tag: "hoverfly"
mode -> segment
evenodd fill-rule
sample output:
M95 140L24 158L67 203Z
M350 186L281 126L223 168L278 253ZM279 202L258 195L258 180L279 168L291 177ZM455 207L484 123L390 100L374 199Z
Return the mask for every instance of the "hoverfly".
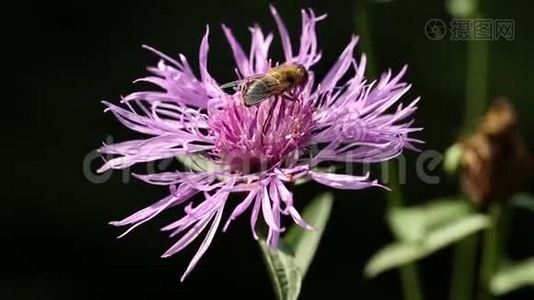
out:
M231 87L240 86L241 91L244 103L247 106L251 106L256 105L273 96L281 96L305 85L308 80L308 72L304 66L296 64L284 64L273 68L263 74L254 75L244 79L223 84L221 87L223 89Z

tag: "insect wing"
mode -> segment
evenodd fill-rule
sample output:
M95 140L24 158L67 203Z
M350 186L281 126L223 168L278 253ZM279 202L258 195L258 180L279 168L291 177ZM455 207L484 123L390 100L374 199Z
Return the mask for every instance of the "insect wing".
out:
M246 84L246 83L260 78L264 76L263 74L258 74L246 78L234 81L228 82L219 86L221 89L225 89L235 87L242 86Z
M249 88L244 96L245 105L250 106L257 104L261 102L274 95L278 95L287 89L287 84L284 84L274 78L269 77L265 77L260 80L256 80L249 85Z

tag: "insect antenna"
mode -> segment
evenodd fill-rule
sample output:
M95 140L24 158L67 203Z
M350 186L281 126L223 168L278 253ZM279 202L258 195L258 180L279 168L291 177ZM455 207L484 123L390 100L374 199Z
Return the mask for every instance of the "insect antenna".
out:
M221 89L225 89L235 87L240 85L243 81L244 80L238 80L230 82L224 84L220 86Z

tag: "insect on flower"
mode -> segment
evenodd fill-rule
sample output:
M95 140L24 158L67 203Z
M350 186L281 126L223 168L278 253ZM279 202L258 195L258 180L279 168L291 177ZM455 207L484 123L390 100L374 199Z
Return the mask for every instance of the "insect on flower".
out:
M358 39L354 35L324 77L316 78L313 66L322 59L315 25L326 16L317 15L310 9L301 11L302 27L299 47L294 49L287 29L275 8L271 7L284 55L282 60L271 59L271 45L275 34L264 31L257 25L251 28L250 52L246 53L229 28L223 25L222 29L229 43L240 80L221 85L208 69L209 47L209 26L201 40L198 58L199 74L195 73L188 59L182 54L175 59L149 47L160 59L157 65L149 68L150 75L139 80L156 85L155 89L134 92L123 98L119 104L103 102L122 124L144 136L134 139L100 147L99 152L105 154L105 164L98 170L122 169L142 163L152 163L184 156L190 158L202 157L207 168L184 170L167 168L156 173L134 174L137 178L150 184L168 187L169 194L126 218L110 223L116 226L129 226L128 232L168 210L183 210L176 220L161 229L178 240L161 256L168 257L181 251L203 235L203 240L184 273L182 280L193 270L212 242L217 230L226 231L230 223L244 215L248 215L253 238L258 239L257 222L266 222L266 244L276 248L289 218L304 229L311 229L300 214L295 205L302 200L293 196L290 187L296 180L309 179L332 188L354 190L382 186L368 174L343 174L317 167L337 162L352 163L370 163L386 161L399 155L406 149L416 149L415 144L421 143L411 135L422 128L413 127L413 115L417 109L417 99L405 103L401 100L412 85L402 81L406 68L397 73L386 71L373 83L365 79L366 58L353 55ZM231 196L244 195L236 205ZM223 88L235 87L237 92L227 93Z
M294 100L299 91L308 81L308 72L303 65L295 64L284 64L273 68L264 74L257 74L244 79L231 82L222 85L221 89L238 86L246 106L252 106L260 103L272 97L282 96L285 99Z

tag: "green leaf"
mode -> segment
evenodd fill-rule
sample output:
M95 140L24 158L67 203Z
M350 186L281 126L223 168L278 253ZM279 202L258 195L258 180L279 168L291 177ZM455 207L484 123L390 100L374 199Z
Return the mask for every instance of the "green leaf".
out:
M404 265L415 261L423 257L427 254L427 251L423 245L418 243L402 242L396 242L386 246L373 255L365 267L364 272L367 277L374 277L386 270Z
M188 154L190 155L184 155L176 156L176 159L185 166L186 169L188 169L199 172L211 171L215 171L220 168L202 155Z
M511 201L514 206L529 210L533 212L534 212L534 196L524 193L520 194L518 194L513 197Z
M289 247L293 249L296 265L301 271L304 277L312 261L329 218L331 212L333 201L333 196L329 192L318 196L309 204L307 205L302 214L303 219L316 230L308 231L296 225L292 225L283 239Z
M314 227L314 230L305 230L296 225L292 225L284 237L279 243L279 249L274 249L267 245L264 239L260 239L259 244L271 278L276 295L279 300L293 300L298 298L302 282L313 259L331 211L333 199L332 194L322 194L314 199L303 211L302 216L306 222Z
M274 249L267 245L265 241L261 240L259 244L271 278L277 299L284 300L294 300L298 298L302 282L302 276L300 271L295 264L294 257L286 251L279 249Z
M489 218L483 214L472 214L441 228L439 228L430 233L424 242L431 252L432 252L445 247L489 226L490 222Z
M305 184L311 181L309 178L308 178L303 177L298 179L293 182L293 185L297 186L300 185Z
M461 162L462 150L462 148L460 144L456 143L451 146L445 151L445 155L443 165L444 170L449 174L454 174L457 172Z
M388 214L388 219L390 227L394 234L399 240L406 241L417 241L422 239L425 234L424 216L423 210L414 208L409 209L403 208L392 208Z
M366 266L364 272L366 276L373 277L386 270L414 262L429 255L482 229L486 228L489 224L489 219L485 215L479 214L472 214L437 228L427 233L418 241L410 241L396 242L386 246L373 255Z
M502 295L519 288L526 286L534 286L534 258L531 258L524 261L513 264L504 268L496 273L492 278L490 282L490 288L491 292L495 295Z
M437 199L424 206L412 207L400 207L391 209L388 214L388 221L392 230L396 237L402 241L419 241L425 237L425 235L433 229L447 223L458 219L469 214L471 209L468 203L464 200L450 199Z
M476 2L476 0L447 0L446 5L447 9L450 15L457 18L463 18L472 17L475 12L477 7Z

